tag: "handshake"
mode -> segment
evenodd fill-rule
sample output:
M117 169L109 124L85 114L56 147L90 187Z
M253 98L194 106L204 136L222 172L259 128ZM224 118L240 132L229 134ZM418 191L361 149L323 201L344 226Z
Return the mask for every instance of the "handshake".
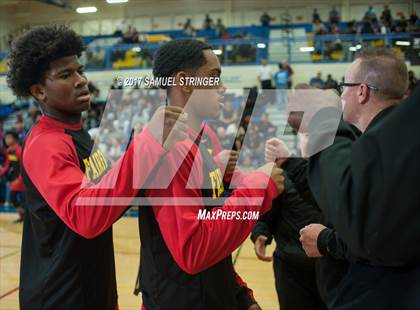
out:
M276 138L272 138L267 140L265 146L265 162L275 162L278 166L282 165L284 161L291 157L292 155L287 145L283 140ZM308 135L306 134L298 133L300 151L303 158L307 158L312 154L308 149Z
M278 168L273 161L271 161L260 167L255 171L261 172L272 179L276 185L277 188L280 194L284 189L284 180L283 173L282 169ZM226 167L225 171L225 175L229 175L233 174L237 162L239 158L239 154L237 151L223 150L217 155L218 159L222 166Z

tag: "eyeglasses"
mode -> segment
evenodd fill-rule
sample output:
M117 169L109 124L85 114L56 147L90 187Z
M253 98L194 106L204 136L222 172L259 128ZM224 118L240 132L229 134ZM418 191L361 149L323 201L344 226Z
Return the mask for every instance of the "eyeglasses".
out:
M337 88L337 90L341 93L339 94L343 93L344 89L344 87L353 87L358 86L364 84L368 87L368 89L376 91L379 91L379 88L375 86L364 83L340 83Z

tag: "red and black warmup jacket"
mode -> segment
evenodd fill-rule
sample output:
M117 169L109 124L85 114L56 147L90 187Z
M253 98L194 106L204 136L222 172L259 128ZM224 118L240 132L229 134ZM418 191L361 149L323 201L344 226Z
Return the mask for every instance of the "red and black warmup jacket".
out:
M273 180L260 172L240 176L236 181L237 187L221 205L216 206L206 205L205 199L220 198L224 191L221 170L210 155L209 148L203 140L197 147L197 133L190 130L190 138L176 144L163 161L149 190L145 191L145 196L151 201L151 206L140 208L139 224L141 241L140 284L145 310L190 310L239 310L246 309L255 302L246 285L234 271L231 254L247 237L257 220L198 220L199 211L205 209L210 212L215 208L221 208L225 211L259 211L265 214L271 207L272 200L279 194ZM155 189L162 188L161 180L169 180L166 189ZM259 206L251 202L256 198L261 198Z
M129 147L122 157L111 169L104 155L98 150L92 152L93 143L86 131L82 129L80 124L72 125L66 124L43 115L38 123L33 127L24 144L23 152L22 173L26 189L26 210L24 218L20 279L20 309L27 309L102 309L115 309L117 302L114 256L111 225L121 216L129 204L119 203L119 199L136 196L139 190L133 186L134 177L141 187L157 161L164 153L164 149L154 140L146 129L134 137ZM135 171L135 162L141 162L141 171ZM108 202L100 205L101 198L107 197Z

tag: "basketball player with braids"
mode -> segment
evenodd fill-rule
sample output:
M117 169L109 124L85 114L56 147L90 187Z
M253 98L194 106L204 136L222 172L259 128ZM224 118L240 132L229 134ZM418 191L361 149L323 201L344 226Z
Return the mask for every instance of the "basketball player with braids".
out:
M155 180L172 178L166 188L158 190L154 183L145 193L151 203L151 207L142 207L139 215L141 243L140 284L143 300L143 307L148 310L157 309L201 309L236 310L260 309L247 287L234 271L231 254L249 235L257 220L245 220L199 219L198 214L203 210L212 214L217 208L229 212L258 210L263 214L270 209L272 200L283 190L283 177L280 171L269 164L252 173L239 177L237 186L226 200L220 199L224 191L221 170L209 152L206 139L202 136L203 120L217 118L221 108L220 104L225 89L222 83L209 86L192 86L179 83L184 77L221 77L221 66L211 47L198 40L175 40L164 45L157 51L153 71L154 77L175 77L176 83L167 89L168 104L183 107L188 116L187 139L175 145L158 171ZM217 198L221 202L215 206L207 204L209 200L218 202ZM251 204L252 199L261 198L260 204Z

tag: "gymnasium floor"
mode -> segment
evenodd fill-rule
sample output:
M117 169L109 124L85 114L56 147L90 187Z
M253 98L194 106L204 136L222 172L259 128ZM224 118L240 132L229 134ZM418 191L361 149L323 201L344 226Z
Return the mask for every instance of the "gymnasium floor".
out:
M120 310L140 310L141 298L137 297L132 294L139 261L139 240L137 223L137 219L133 217L124 217L114 225L114 241L118 289ZM22 225L10 223L16 218L16 214L10 213L0 213L0 310L14 310L19 309L18 304L18 287L19 273L20 251ZM263 310L274 310L278 309L277 297L275 291L272 264L259 261L255 256L252 243L248 239L244 244L236 263L235 269L254 291L254 294ZM268 253L272 252L273 248L272 246L268 249Z

